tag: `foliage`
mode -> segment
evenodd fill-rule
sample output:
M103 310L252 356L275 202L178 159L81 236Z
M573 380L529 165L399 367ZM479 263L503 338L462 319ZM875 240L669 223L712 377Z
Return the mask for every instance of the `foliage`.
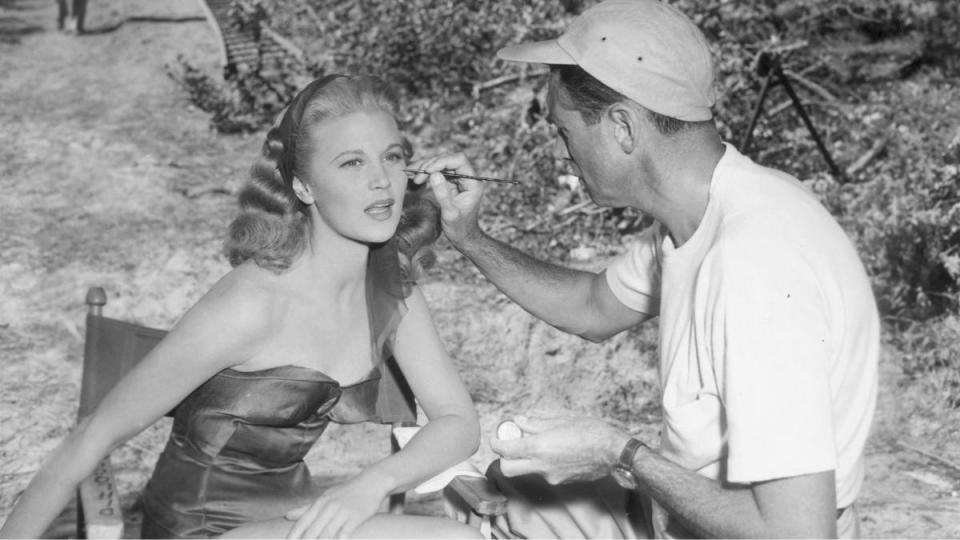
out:
M490 0L463 2L448 0L411 0L403 2L382 2L378 0L311 0L304 2L301 11L288 9L289 2L273 0L267 3L272 22L279 30L295 36L323 72L340 71L372 73L394 82L411 96L426 96L445 102L467 96L475 83L486 80L498 72L495 51L507 43L519 39L537 39L546 30L555 30L560 19L558 5L549 0L519 3Z
M856 239L862 256L873 278L882 313L899 319L923 320L957 310L957 290L960 280L960 133L956 119L960 113L957 104L960 92L954 85L927 81L902 84L871 93L871 106L856 109L861 113L859 123L867 136L889 140L887 156L904 156L904 159L882 159L871 168L872 180L861 185L841 186L824 182L818 185L821 197Z
M256 131L272 124L279 113L295 94L302 79L295 68L299 65L288 58L271 59L268 63L228 76L225 81L212 75L179 56L179 70L170 69L170 75L185 88L192 102L200 109L211 114L211 123L220 133L239 133Z
M923 389L921 394L928 403L960 409L960 348L956 347L960 340L960 317L950 314L933 324L925 323L912 323L901 325L896 332L888 333L888 339L895 349L902 352L899 363L904 375L903 385L915 385Z
M772 88L747 151L758 162L790 172L808 183L854 239L872 277L880 306L889 321L931 320L955 315L960 284L960 121L958 81L960 53L954 36L960 35L960 3L948 0L753 0L749 2L674 0L704 31L713 47L720 98L714 110L723 137L737 144L744 139L762 83L754 64L759 51L775 52L836 164L850 172L834 178L782 88ZM482 173L521 180L520 187L491 186L486 199L485 227L496 236L535 255L569 263L617 252L626 235L649 223L634 211L596 208L575 182L569 182L556 136L544 118L543 77L532 67L498 61L493 53L506 44L557 35L570 17L558 0L533 0L529 2L418 0L400 3L371 0L258 0L265 23L297 43L306 52L307 64L272 71L259 68L218 86L192 71L183 79L198 104L214 113L214 121L221 130L260 128L294 91L296 78L337 71L362 71L379 75L396 83L406 106L405 128L422 154L463 150ZM931 364L959 367L954 356Z

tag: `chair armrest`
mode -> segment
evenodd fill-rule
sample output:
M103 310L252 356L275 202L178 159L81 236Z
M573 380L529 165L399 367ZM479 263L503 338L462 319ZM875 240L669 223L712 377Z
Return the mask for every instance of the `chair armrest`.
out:
M114 473L111 459L108 455L97 466L93 474L82 481L78 489L78 510L80 521L86 532L78 531L82 538L99 539L118 539L123 537L124 527L124 522L114 479Z
M443 490L444 498L461 507L469 508L475 514L481 516L492 516L501 515L506 512L507 498L499 492L487 478L483 477L457 476L451 480Z
M459 476L450 481L443 491L445 513L449 518L477 528L483 539L516 537L500 529L502 525L495 518L506 513L507 499L494 488L492 483L486 477L475 477Z

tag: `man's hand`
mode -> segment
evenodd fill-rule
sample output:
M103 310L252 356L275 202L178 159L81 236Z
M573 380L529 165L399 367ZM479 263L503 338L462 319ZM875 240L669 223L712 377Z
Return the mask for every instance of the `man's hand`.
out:
M368 474L363 473L348 482L330 489L311 504L288 512L284 518L297 521L288 534L287 538L341 538L348 537L363 523L378 511L381 503L388 493L380 486L382 482Z
M551 484L595 480L608 475L618 461L620 452L630 437L627 433L600 419L571 417L549 418L532 418L518 417L514 419L524 434L522 438L505 441L495 439L491 441L491 448L501 456L501 471L508 477L534 473L540 474Z
M430 171L429 182L441 208L442 221L444 233L454 246L458 246L463 242L482 234L478 222L479 207L484 189L483 182L470 179L457 179L455 183L448 182L440 171L446 170L468 175L476 175L473 168L462 152L456 154L439 156L414 163L410 167ZM418 174L412 179L417 184L427 181L427 175Z

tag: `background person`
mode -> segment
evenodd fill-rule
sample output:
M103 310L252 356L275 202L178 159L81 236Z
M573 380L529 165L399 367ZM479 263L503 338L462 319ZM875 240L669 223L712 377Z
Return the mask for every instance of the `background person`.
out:
M171 435L144 493L143 537L208 537L232 531L239 535L309 537L356 536L471 536L476 531L446 519L376 513L387 495L408 489L474 453L480 436L475 410L434 329L421 291L405 277L416 274L417 253L439 235L435 206L414 196L407 198L406 153L395 119L396 103L384 82L368 77L327 76L312 82L291 101L278 126L268 132L261 161L252 169L252 180L239 195L242 211L231 227L225 249L234 268L188 311L165 339L106 396L94 413L79 424L37 473L0 531L2 537L38 537L72 497L77 485L110 450L177 407ZM394 356L430 421L403 450L369 466L356 476L318 496L303 458L330 421L350 423L375 419L380 365L389 354Z
M57 0L58 8L58 29L63 30L69 33L83 33L86 13L87 0Z
M657 450L598 418L517 419L525 438L490 443L503 459L489 471L512 500L505 527L525 536L608 536L821 537L858 535L854 503L863 481L863 453L876 403L879 319L868 278L850 240L821 204L792 176L756 164L722 140L712 119L713 67L708 46L700 30L676 8L654 0L607 0L583 12L558 39L503 48L502 59L550 64L548 103L551 117L591 199L601 206L635 208L655 218L655 225L601 273L572 270L535 259L486 235L477 225L482 184L464 179L453 190L437 172L428 178L441 205L445 234L498 288L531 313L560 329L598 342L656 316L659 320L663 425ZM432 172L450 169L469 175L474 171L462 154L429 159L417 165ZM611 489L610 476L628 491ZM530 472L562 487L552 489ZM649 510L638 493L653 499Z

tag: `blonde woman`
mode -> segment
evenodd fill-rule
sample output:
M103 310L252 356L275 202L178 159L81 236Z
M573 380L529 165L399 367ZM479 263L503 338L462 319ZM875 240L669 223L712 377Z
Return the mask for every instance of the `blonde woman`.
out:
M474 453L480 431L474 407L433 327L423 295L409 277L417 274L418 252L439 235L437 209L429 202L407 194L406 153L395 119L396 103L384 82L368 77L333 75L313 81L294 98L277 126L268 132L261 160L252 168L252 179L239 196L242 212L231 225L225 249L234 268L188 311L170 333L57 448L23 494L0 533L4 537L38 537L105 453L177 407L171 436L144 491L143 537L208 537L224 534L305 538L341 536L471 536L473 530L447 519L377 513L385 496L413 486ZM379 366L390 355L394 356L430 421L403 450L369 466L351 480L320 492L302 459L330 422L361 422L375 417Z

